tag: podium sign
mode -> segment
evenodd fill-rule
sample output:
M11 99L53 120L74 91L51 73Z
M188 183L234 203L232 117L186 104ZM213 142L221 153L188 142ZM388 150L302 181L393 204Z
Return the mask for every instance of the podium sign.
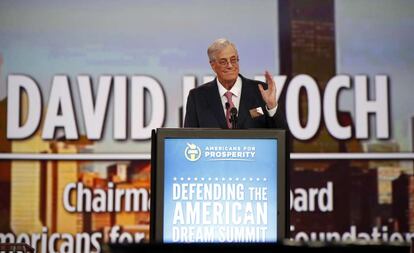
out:
M273 130L222 130L200 129L160 129L157 134L156 141L155 182L155 202L155 209L153 218L155 241L172 243L195 242L205 243L210 242L275 242L283 238L285 229L285 150L285 137L283 131Z

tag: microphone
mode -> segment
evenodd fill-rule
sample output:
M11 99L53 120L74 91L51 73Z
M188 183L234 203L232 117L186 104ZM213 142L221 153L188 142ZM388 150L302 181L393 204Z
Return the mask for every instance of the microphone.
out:
M238 128L237 121L238 120L237 115L237 108L233 107L230 110L230 121L232 125L232 129L236 129Z
M226 110L228 110L230 106L231 105L227 102L226 101L225 106Z

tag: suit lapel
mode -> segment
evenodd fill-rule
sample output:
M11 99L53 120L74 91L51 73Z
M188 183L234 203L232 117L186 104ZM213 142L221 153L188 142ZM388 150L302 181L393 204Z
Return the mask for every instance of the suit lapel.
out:
M242 80L242 86L240 102L239 106L238 119L238 124L239 128L244 128L243 125L245 121L249 116L249 106L248 102L250 101L250 95L254 92L248 89L253 85L249 85L248 86L247 81L244 77L240 75L240 76Z
M212 82L212 84L209 88L209 94L207 97L212 99L210 100L208 99L209 106L211 109L217 121L221 128L228 128L226 123L226 119L224 114L224 110L222 104L217 85L218 85L216 79Z

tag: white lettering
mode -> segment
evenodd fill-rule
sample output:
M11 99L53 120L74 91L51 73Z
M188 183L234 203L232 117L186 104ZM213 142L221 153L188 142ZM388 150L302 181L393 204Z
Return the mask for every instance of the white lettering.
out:
M66 139L78 139L78 133L76 125L76 121L72 102L72 98L69 85L69 81L67 76L59 75L54 77L52 85L48 107L45 119L45 123L43 131L42 138L47 140L55 138L55 132L58 127L64 128L63 129Z
M7 86L8 91L7 104L7 138L12 139L20 139L27 138L35 132L40 123L42 104L40 91L34 80L26 76L20 75L9 75ZM24 107L27 111L27 115L21 115ZM25 123L21 125L20 123L24 116L26 116ZM25 93L22 94L23 90Z
M99 86L94 105L93 98L92 84L89 76L78 76L78 85L83 116L85 123L86 132L89 139L97 140L101 138L103 126L109 101L109 97L111 89L112 76L101 76L99 80Z
M344 140L351 138L351 126L341 126L338 120L337 113L338 95L341 89L346 88L350 88L350 77L343 75L338 75L331 79L328 83L325 89L324 96L323 108L324 114L324 119L328 130L331 135L338 139Z
M376 133L378 138L382 139L389 138L389 121L388 98L388 84L386 76L381 75L375 77L375 100L368 100L368 87L367 76L355 76L355 91L356 125L356 138L369 138L368 134L369 118L369 114L371 113L376 115Z
M132 76L132 88L131 121L131 138L139 140L145 140L151 138L151 130L157 128L162 127L164 121L165 113L165 100L163 91L160 84L154 79L150 77L146 76ZM151 106L152 111L151 116L151 120L146 125L145 118L146 105L145 100L145 91L148 91L152 101Z
M306 140L312 138L316 134L320 124L321 118L321 100L319 90L317 85L314 79L308 75L298 75L291 81L288 87L287 94L287 100L286 111L287 122L291 131L295 138L302 140ZM302 88L304 88L306 92L307 96L307 106L308 110L307 117L307 122L305 127L302 127L300 120L300 105L299 101L300 97L299 95Z

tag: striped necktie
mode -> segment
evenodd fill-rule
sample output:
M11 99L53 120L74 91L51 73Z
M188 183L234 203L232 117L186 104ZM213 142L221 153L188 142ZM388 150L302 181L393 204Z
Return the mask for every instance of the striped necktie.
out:
M230 106L228 107L226 107L226 116L227 124L228 128L232 128L232 125L230 121L231 116L230 111L232 107L233 109L234 105L232 99L232 97L233 93L229 91L228 91L224 94Z

